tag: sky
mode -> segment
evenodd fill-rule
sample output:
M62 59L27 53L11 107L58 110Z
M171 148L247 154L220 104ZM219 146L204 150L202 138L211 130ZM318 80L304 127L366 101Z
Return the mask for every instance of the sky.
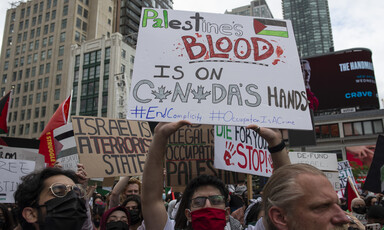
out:
M370 49L373 54L372 58L374 67L377 87L380 100L380 107L383 108L382 101L384 97L384 43L383 45L384 32L382 23L383 19L382 13L384 10L384 0L378 0L362 1L360 0L328 0L330 12L333 36L335 51L353 48L361 47ZM249 4L251 0L173 0L174 4L173 6L175 10L196 11L214 13L223 13L228 10ZM281 0L266 0L267 3L275 19L283 19ZM6 12L10 7L9 2L2 2L8 6L0 8L0 41L2 41Z

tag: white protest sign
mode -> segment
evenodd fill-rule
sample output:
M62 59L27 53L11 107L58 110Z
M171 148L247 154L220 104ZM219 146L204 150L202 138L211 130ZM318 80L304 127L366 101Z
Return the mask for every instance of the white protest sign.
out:
M28 160L36 162L35 167L36 170L43 169L45 166L44 156L43 155L38 153L38 149L24 148L13 147L5 146L0 146L0 159L9 159Z
M14 199L13 195L17 188L21 177L26 175L34 171L35 166L35 162L26 160L8 159L0 159L0 173L1 177L0 182L0 203L14 203Z
M192 123L245 126L254 122L260 126L293 129L312 129L308 103L292 27L290 21L231 15L143 8L128 106L127 117L132 120L165 121L190 120Z
M336 170L336 172L327 171L323 171L323 172L331 183L334 188L335 191L339 191L341 188L339 176L339 174Z
M215 168L231 171L251 174L268 177L272 175L273 168L272 167L272 160L269 151L267 150L268 146L266 141L254 131L240 126L214 126L215 138L214 142L215 144L214 164Z
M337 172L338 170L337 155L334 153L324 153L304 152L289 152L289 157L291 161L291 163L304 163L309 164L321 170L328 171L333 171Z
M340 182L340 189L343 196L344 194L344 192L347 185L347 179L349 176L352 180L355 186L356 187L357 187L355 181L350 165L348 160L344 160L346 161L342 161L338 162L338 167Z

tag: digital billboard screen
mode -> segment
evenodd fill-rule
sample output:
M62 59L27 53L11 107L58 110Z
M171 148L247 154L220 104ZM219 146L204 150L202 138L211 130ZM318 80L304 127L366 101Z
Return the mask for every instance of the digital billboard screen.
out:
M353 108L357 110L379 109L379 104L372 60L372 52L368 49L349 49L325 55L303 58L302 61L303 77L305 81L308 99L315 114L330 111L339 111L345 108Z

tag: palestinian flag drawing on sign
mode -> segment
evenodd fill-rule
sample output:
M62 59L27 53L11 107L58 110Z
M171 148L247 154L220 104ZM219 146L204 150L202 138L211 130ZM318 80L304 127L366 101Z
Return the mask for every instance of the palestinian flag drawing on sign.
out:
M256 34L261 35L274 36L288 38L288 33L287 26L286 22L282 21L278 21L267 19L254 19L253 23L254 31Z
M8 133L7 125L7 121L9 106L9 102L11 98L11 92L13 91L10 91L4 96L0 99L0 134L3 134Z

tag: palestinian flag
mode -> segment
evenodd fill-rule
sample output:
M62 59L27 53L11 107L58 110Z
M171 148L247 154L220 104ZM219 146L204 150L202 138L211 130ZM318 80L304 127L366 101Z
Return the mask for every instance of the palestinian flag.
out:
M256 34L261 35L274 36L288 38L288 34L287 23L284 21L279 21L267 19L254 19L253 23L254 31Z
M8 133L7 124L8 111L11 97L11 92L13 91L10 91L4 96L0 99L0 134L3 134Z
M366 190L376 193L379 193L384 192L384 137L383 135L379 135L377 139L376 146L372 162L367 175L364 185L363 184L363 189Z

